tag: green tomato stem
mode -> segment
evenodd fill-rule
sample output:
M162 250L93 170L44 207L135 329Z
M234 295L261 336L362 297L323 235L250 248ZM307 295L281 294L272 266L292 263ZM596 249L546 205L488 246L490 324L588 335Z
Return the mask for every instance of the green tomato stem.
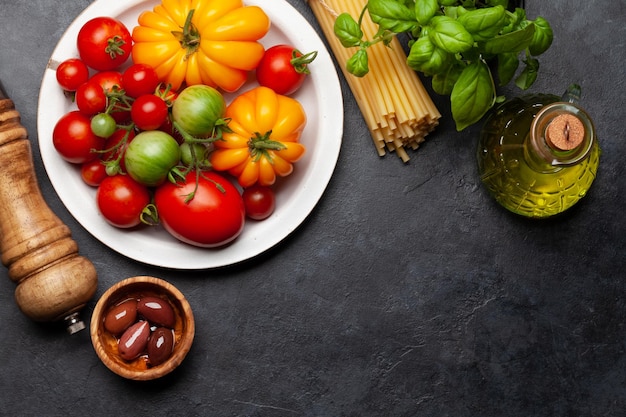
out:
M158 211L156 207L152 202L143 209L140 215L140 219L142 223L151 226L155 226L159 224L159 220Z
M317 51L310 52L306 54L302 54L301 52L296 49L292 50L292 58L290 62L296 72L302 74L310 74L310 70L308 68L308 64L312 63L317 56Z

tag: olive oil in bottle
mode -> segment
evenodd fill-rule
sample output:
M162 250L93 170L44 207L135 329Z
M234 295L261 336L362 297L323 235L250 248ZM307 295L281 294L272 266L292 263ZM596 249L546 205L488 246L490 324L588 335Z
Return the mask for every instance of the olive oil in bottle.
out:
M578 86L572 84L563 97L545 94L534 94L512 99L500 105L487 120L481 132L477 154L478 167L481 180L495 200L510 211L531 218L544 218L561 213L577 203L587 192L595 178L599 162L600 150L596 139L594 126L590 116L576 103L581 90Z

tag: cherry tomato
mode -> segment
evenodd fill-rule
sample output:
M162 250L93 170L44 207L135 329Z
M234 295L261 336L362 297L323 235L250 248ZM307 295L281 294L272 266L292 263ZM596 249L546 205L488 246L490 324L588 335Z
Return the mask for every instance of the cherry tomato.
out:
M256 69L256 75L258 83L263 86L273 89L277 94L286 95L290 95L299 89L303 83L306 75L310 73L308 66L316 57L317 51L312 52L304 55L292 46L283 44L279 44L268 48Z
M210 163L208 159L209 149L206 144L202 143L197 143L183 142L180 146L181 154L181 158L180 162L185 166L190 167L210 167Z
M119 159L119 163L116 169L109 173L113 173L126 172L125 161L125 152L130 142L135 136L135 132L133 130L119 129L106 140L103 150L108 152L103 153L101 159L106 162L111 162Z
M168 181L156 189L154 200L161 224L172 235L183 242L200 247L216 247L224 245L236 239L243 230L245 222L245 210L242 198L239 192L231 182L224 177L212 171L203 172L198 178L196 184L196 174L193 170L187 175L184 184L175 184Z
M171 116L172 115L168 113L168 117L167 115L165 122L156 130L159 130L169 134L170 135L180 144L184 143L184 139L181 134L178 130L174 128L173 123Z
M52 138L54 147L63 159L71 163L80 164L93 160L98 156L97 151L101 150L104 144L104 140L93 133L91 129L91 119L77 110L67 113L58 120L53 130Z
M166 121L168 117L168 107L163 99L153 94L144 94L135 99L131 108L131 118L139 130L155 130L162 126Z
M105 92L111 92L115 88L119 90L123 89L123 80L122 73L115 71L103 71L95 74L89 80L98 83Z
M107 105L111 105L111 100L122 96L124 92L124 87L121 73L117 71L103 71L105 72L100 72L91 77L89 82L94 82L99 84L108 98ZM115 120L119 124L126 124L130 119L130 111L127 104L126 104L117 99L109 113Z
M107 113L97 113L91 120L91 128L94 134L100 137L104 138L108 138L115 132L117 128L116 121L112 116Z
M138 183L127 175L115 175L106 177L100 184L96 193L96 200L99 212L109 224L119 228L129 228L137 226L141 223L141 216L144 209L150 202L150 193L148 188Z
M133 64L124 71L122 75L122 80L126 94L131 97L136 98L145 94L153 94L156 90L160 83L159 78L155 70L151 66L144 64Z
M157 95L163 99L168 105L169 106L173 105L173 102L177 99L178 95L179 94L168 86L162 84L164 83L160 83L157 89Z
M58 65L56 72L56 77L57 81L62 88L67 91L73 92L77 90L79 86L88 81L89 77L89 69L84 62L76 58L69 58Z
M106 168L102 160L97 158L90 161L86 162L81 165L81 176L83 180L86 184L90 186L95 187L99 186L102 181L108 176L106 172Z
M107 103L107 98L105 92L98 82L94 81L89 81L79 86L75 94L75 101L80 112L88 116L91 116L105 111Z
M124 90L122 75L119 71L104 71L95 74L90 78L90 82L95 82L99 84L109 98L107 104L109 105L112 96L120 96ZM109 113L115 120L119 124L124 124L130 120L130 112L126 105L118 101L113 107Z
M86 65L98 71L105 71L112 70L121 66L130 57L132 48L132 40L130 32L122 22L116 19L105 16L100 16L92 19L85 23L79 31L77 38L77 47L80 58L84 61Z
M275 208L275 195L273 190L270 187L257 184L243 190L242 196L244 203L246 214L249 218L256 220L263 220L269 217L273 212Z

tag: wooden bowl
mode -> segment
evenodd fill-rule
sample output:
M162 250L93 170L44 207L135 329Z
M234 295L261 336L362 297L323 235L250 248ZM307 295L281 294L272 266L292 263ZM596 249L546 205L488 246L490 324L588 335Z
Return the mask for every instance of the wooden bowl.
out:
M150 380L159 378L171 372L181 364L191 347L195 331L195 324L193 315L190 305L181 292L171 284L161 279L147 276L137 276L123 280L109 288L98 301L92 315L90 327L91 340L96 353L105 366L115 373L125 378L133 380ZM150 366L145 354L131 361L123 359L118 352L118 338L104 329L104 318L111 307L129 298L134 298L138 299L147 296L156 296L168 301L173 308L175 315L174 336L174 347L171 356L164 362L156 366Z

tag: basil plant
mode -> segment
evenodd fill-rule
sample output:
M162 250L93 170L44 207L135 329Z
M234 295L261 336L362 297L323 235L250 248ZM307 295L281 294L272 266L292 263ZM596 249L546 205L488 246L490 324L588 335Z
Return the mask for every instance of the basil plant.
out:
M334 33L345 48L359 47L346 64L347 71L360 78L368 73L368 47L380 41L388 45L394 35L405 33L409 36L407 64L410 68L432 78L432 88L438 94L450 96L452 114L458 132L477 122L502 98L497 96L496 83L502 87L513 81L522 90L528 89L536 80L539 67L537 56L545 52L552 44L553 32L547 20L541 17L529 21L524 8L511 6L507 0L369 0L357 20L348 13L339 14L334 26ZM365 39L360 24L366 12L379 29L373 39Z

